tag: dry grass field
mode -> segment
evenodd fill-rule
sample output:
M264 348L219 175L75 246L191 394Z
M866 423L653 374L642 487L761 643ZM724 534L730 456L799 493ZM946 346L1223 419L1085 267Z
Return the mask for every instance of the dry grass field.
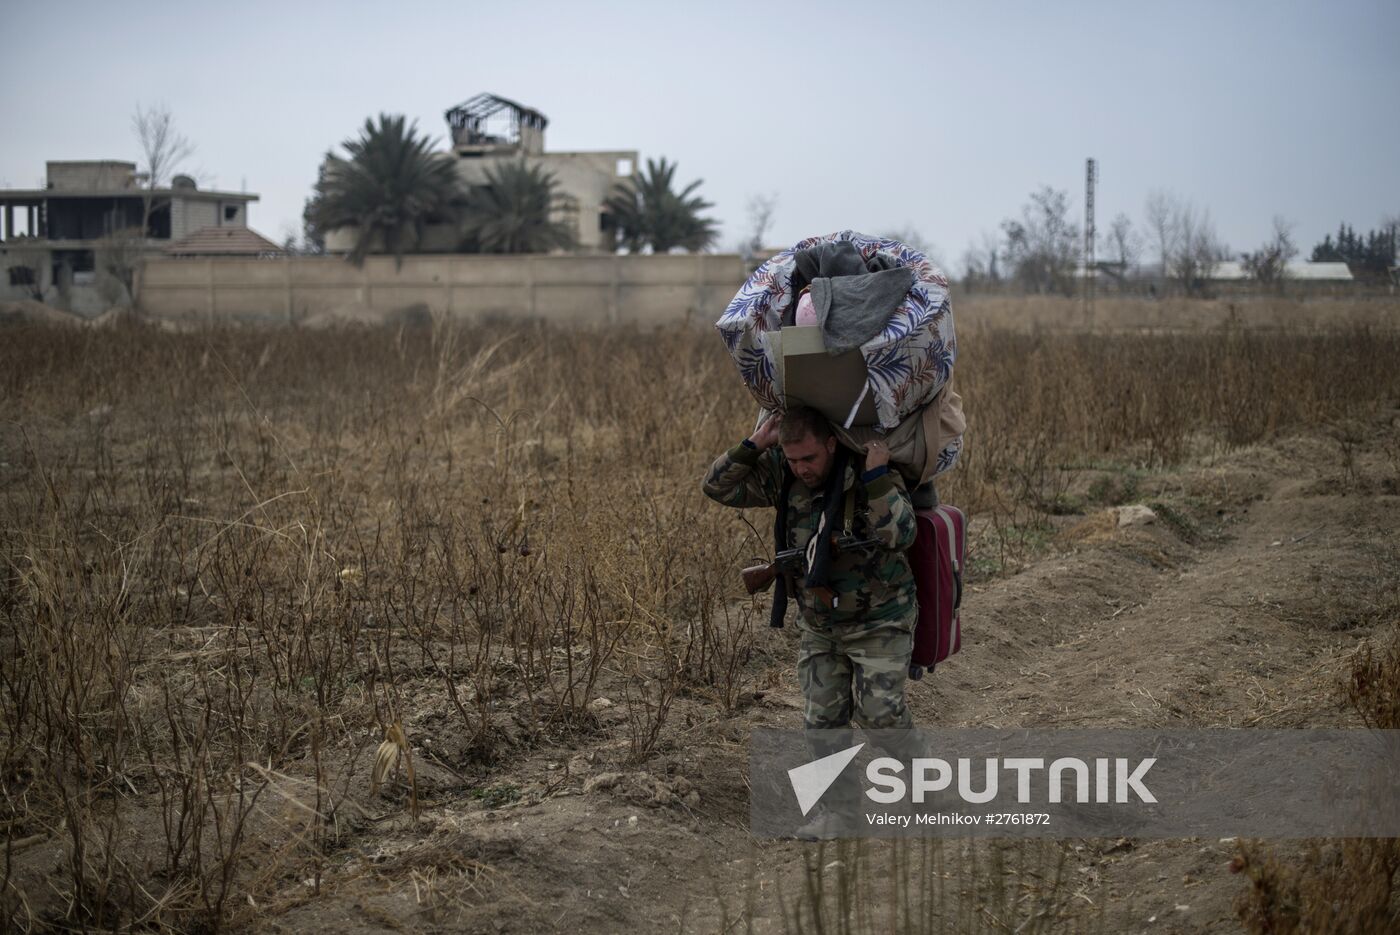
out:
M709 461L750 429L755 408L715 335L439 325L306 331L8 328L0 351L0 913L10 930L589 932L1196 931L1377 931L1397 919L1395 842L1276 847L1222 840L1011 842L756 842L747 834L746 740L753 726L800 726L794 628L769 630L765 603L744 596L737 570L769 549L769 516L721 509L699 493ZM1258 328L1262 315L1094 329L1021 327L1007 311L974 304L959 319L959 382L969 420L966 452L939 492L972 516L964 652L909 691L917 723L946 726L1400 726L1400 338L1383 303ZM1117 507L1148 504L1157 523L1119 528Z

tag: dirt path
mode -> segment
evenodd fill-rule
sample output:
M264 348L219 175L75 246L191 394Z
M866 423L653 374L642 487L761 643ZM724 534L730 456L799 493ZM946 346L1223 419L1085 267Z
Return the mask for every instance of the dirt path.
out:
M1110 510L1066 519L1050 553L1017 575L972 587L965 605L966 648L958 657L910 691L917 722L943 726L1299 727L1355 724L1336 692L1344 660L1359 642L1394 626L1400 606L1400 505L1391 464L1377 446L1360 454L1352 475L1342 476L1335 444L1320 436L1285 440L1151 478L1145 501L1167 505L1156 523L1119 529ZM773 688L730 720L686 723L683 711L669 751L648 763L645 775L618 769L619 741L602 739L590 749L543 753L518 767L521 784L544 775L562 776L544 801L487 809L473 803L430 808L422 824L377 835L341 867L346 884L263 922L290 932L314 925L348 931L405 927L488 932L715 931L751 912L753 931L783 931L772 896L784 879L791 898L814 845L753 841L747 833L746 739L754 726L800 726L799 695L790 669L778 667ZM1239 930L1231 906L1243 883L1225 869L1234 848L1227 840L1072 842L1067 874L1075 903L1094 928L1162 931ZM776 661L792 658L791 630L760 637ZM370 860L399 869L371 878L356 870Z

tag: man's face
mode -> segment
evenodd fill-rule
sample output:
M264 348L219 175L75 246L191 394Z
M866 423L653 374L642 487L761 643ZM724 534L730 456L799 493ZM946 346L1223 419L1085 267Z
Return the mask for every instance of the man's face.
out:
M830 470L837 442L834 437L821 441L809 433L799 440L782 443L782 449L786 460L797 479L810 489L815 489L824 483Z

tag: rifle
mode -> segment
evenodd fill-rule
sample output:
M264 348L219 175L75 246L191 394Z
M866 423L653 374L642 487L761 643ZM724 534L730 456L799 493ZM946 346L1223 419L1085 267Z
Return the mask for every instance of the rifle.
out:
M741 573L747 592L751 595L768 589L779 574L795 574L806 570L806 548L794 548L779 551L772 562L744 568ZM850 534L832 535L833 556L848 551L862 551L881 546L883 541L876 539L858 539Z

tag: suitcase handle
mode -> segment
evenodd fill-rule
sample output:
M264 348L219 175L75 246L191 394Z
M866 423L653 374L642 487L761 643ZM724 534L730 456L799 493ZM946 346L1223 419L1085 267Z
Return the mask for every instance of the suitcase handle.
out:
M961 569L962 563L958 560L955 542L955 536L952 523L949 521L944 524L947 531L947 544L954 575L955 591L953 609L955 613L960 607L963 590L963 585ZM945 511L939 506L936 511L941 514Z

